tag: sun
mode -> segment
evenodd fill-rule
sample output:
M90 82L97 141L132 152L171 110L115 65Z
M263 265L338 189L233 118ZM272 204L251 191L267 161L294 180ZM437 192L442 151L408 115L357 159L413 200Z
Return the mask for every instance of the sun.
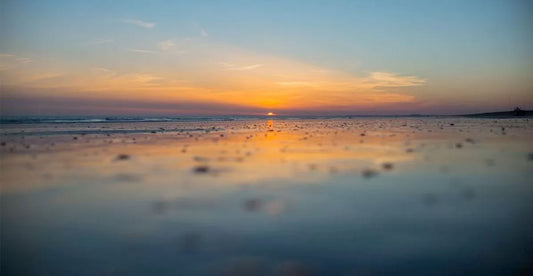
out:
M272 112L268 112L267 115L269 116L273 116L276 114Z

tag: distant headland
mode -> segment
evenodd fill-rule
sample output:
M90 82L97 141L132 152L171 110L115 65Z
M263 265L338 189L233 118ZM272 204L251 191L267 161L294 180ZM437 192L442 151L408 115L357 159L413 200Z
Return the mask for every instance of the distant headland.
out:
M504 118L529 117L533 117L533 110L523 110L518 107L511 111L495 112L481 113L471 114L457 115L460 116L464 117L481 118Z

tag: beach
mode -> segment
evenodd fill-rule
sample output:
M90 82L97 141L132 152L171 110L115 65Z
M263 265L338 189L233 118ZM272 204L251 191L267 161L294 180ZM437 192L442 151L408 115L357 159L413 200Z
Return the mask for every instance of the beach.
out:
M227 120L9 123L1 125L0 154L2 270L9 274L42 275L303 275L464 274L527 274L533 272L533 125L531 119L490 119L451 117L350 118L287 119L273 117Z

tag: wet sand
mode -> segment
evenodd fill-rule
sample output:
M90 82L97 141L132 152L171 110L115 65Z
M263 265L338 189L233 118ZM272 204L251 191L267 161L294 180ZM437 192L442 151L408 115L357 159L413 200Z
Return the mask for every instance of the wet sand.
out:
M111 123L2 125L0 136L1 234L2 273L40 275L282 275L469 274L527 274L533 272L533 123L526 119L412 118L367 119L267 120L205 122Z

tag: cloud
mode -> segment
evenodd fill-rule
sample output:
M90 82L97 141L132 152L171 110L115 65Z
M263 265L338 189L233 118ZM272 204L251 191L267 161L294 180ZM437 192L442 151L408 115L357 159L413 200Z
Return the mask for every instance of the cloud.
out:
M146 28L151 28L155 27L156 23L152 22L146 22L141 20L135 19L123 19L122 22L135 25Z
M244 71L251 70L265 66L262 64L255 64L243 66L238 66L234 64L225 62L223 62L219 64L226 68L225 69L225 70L236 71Z
M136 49L131 48L127 49L128 51L137 53L148 54L152 54L156 53L156 51L141 49Z
M128 56L128 66L118 63L114 63L113 71L106 68L96 68L89 66L84 70L78 66L61 63L21 65L10 71L4 70L5 84L18 87L40 89L58 89L55 91L67 91L64 96L89 95L102 98L133 99L140 101L212 102L217 104L244 106L254 109L293 110L335 110L339 112L346 112L403 103L414 103L418 100L410 89L425 85L426 80L415 76L389 72L370 72L366 74L356 74L319 66L297 60L261 54L232 46L198 38L190 39L170 39L156 42L156 50L129 48L125 50L140 54ZM69 73L61 76L46 75L51 69ZM178 47L187 51L187 55L176 55ZM47 77L36 82L35 76ZM143 54L152 54L148 60Z
M378 83L378 86L385 87L398 87L419 86L425 84L426 81L415 76L401 76L397 74L385 72L371 72L369 77L369 81L374 81L372 82Z
M15 60L21 63L29 63L33 61L29 58L18 58Z
M205 29L201 27L200 28L200 33L202 37L208 37L209 35Z
M9 70L7 69L14 68L27 64L32 62L32 59L11 54L0 54L0 71Z
M48 72L50 73L45 73L34 75L33 75L27 79L28 83L33 86L42 87L52 87L56 86L58 82L60 83L65 81L68 80L69 76L67 73L61 72Z
M140 100L128 98L124 99L110 97L104 98L96 98L89 95L81 95L58 96L53 93L56 89L45 91L44 95L35 95L40 92L31 91L33 89L11 87L7 86L4 93L0 93L0 110L2 115L66 115L93 114L106 115L157 114L211 114L215 115L220 114L263 114L265 110L234 104L221 104L211 101L204 101L200 102L196 101L180 100ZM29 90L34 93L27 94Z
M127 81L128 80L131 80L138 83L150 84L151 83L156 83L162 79L161 77L150 74L133 74L130 76L126 76Z
M162 50L169 50L175 47L176 43L172 40L166 40L158 43L158 47Z
M184 50L178 49L176 46L177 44L175 40L169 40L162 41L157 44L157 46L162 52L170 54L176 54L180 55L186 53L186 51Z
M96 39L98 40L94 40L87 42L90 44L94 45L98 45L102 44L111 43L115 41L112 39Z
M294 86L298 87L299 86L314 86L315 84L311 82L303 81L283 81L281 82L276 82L276 84L284 86Z
M93 70L99 72L110 73L114 73L113 70L103 67L94 67Z
M8 54L0 54L0 60L15 61L19 63L29 63L33 61L30 58L17 56L18 55Z
M91 68L92 73L99 75L105 76L108 77L112 77L118 74L114 71L110 69L103 67L93 67L95 68Z
M168 39L170 40L165 40L158 43L157 44L157 48L161 51L157 51L145 49L127 48L126 50L131 52L145 54L183 54L187 52L185 50L177 49L176 47L177 43L173 40Z

